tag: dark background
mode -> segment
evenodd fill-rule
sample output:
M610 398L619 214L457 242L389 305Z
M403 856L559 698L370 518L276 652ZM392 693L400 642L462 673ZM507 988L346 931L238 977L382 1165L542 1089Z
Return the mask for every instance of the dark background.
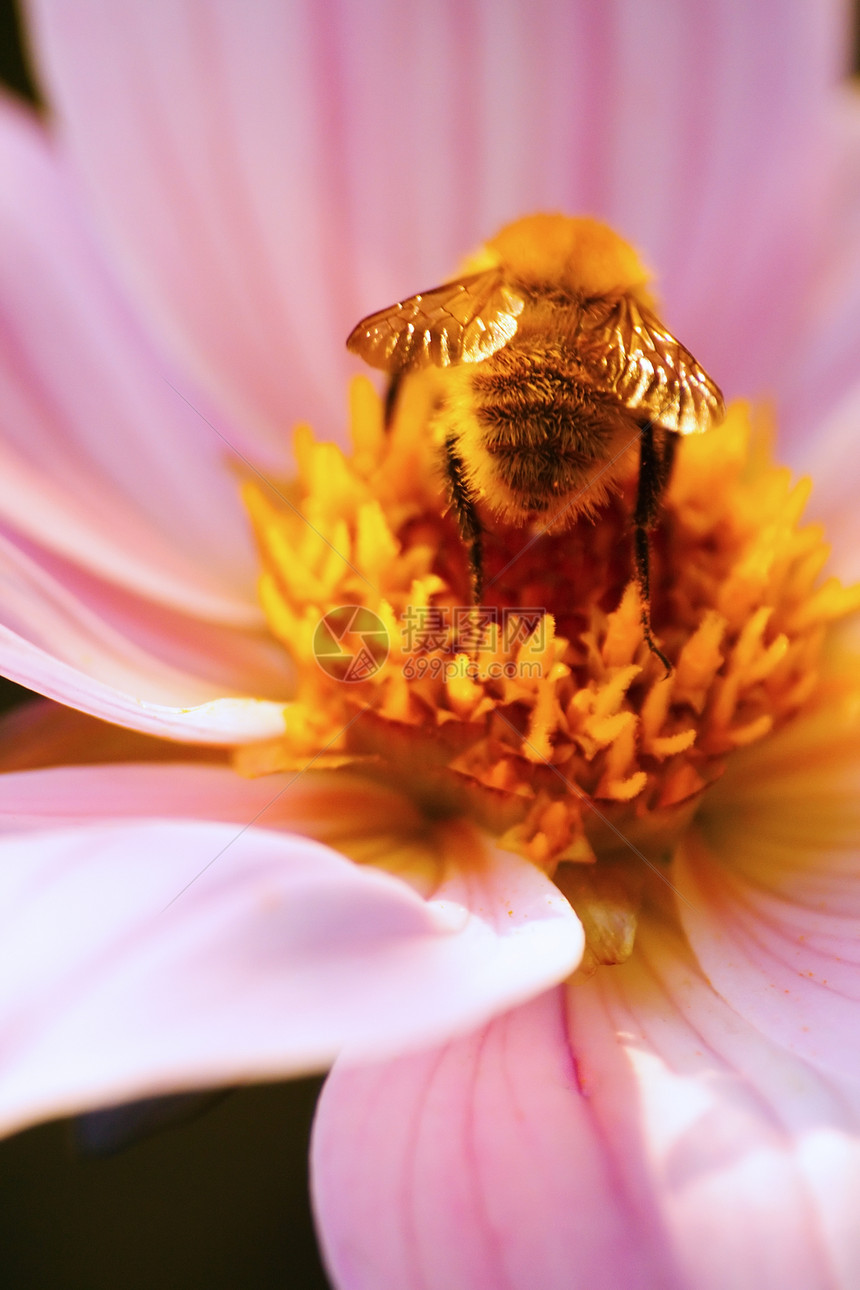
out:
M0 1285L11 1290L268 1290L326 1290L329 1284L322 1270L311 1221L307 1189L307 1140L320 1081L307 1080L237 1090L194 1120L143 1139L120 1154L105 1159L83 1158L74 1146L70 1123L47 1123L0 1143ZM20 45L12 0L0 0L0 79L28 98L37 98ZM26 699L26 692L0 677L0 711Z

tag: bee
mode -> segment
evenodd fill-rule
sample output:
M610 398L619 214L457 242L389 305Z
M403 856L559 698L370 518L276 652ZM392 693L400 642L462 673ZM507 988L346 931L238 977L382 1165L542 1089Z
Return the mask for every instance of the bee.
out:
M649 532L655 525L671 471L677 436L705 432L720 423L726 411L719 387L655 314L646 272L634 250L620 236L593 218L538 214L507 225L488 243L462 276L390 306L361 320L347 339L348 349L391 376L387 405L389 420L402 378L425 369L438 369L435 423L441 439L451 504L469 556L474 601L483 597L483 514L517 526L537 523L547 529L565 527L582 514L592 518L629 467L629 453L638 447L638 485L633 517L634 574L641 594L643 628L648 646L671 671L651 634Z

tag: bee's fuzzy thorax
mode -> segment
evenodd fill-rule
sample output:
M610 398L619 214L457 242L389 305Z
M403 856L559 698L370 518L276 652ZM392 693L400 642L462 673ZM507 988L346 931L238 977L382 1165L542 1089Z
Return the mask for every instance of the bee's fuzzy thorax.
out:
M651 276L632 247L608 226L590 217L570 217L557 214L536 214L518 220L506 226L486 244L489 252L508 267L512 279L524 284L559 285L570 292L587 298L621 292L632 292L645 303L650 302L646 288Z

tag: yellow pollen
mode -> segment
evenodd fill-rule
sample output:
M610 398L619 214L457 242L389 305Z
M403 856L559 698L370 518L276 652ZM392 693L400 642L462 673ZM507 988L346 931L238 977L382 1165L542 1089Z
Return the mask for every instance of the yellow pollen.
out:
M807 703L816 690L826 628L860 606L859 591L820 577L828 553L819 527L801 523L809 486L771 464L745 405L732 406L722 428L680 441L672 479L652 542L652 620L655 637L674 666L669 676L643 640L641 605L633 573L632 527L636 474L596 513L559 532L487 522L485 536L486 589L482 606L470 602L467 554L446 501L440 454L420 380L406 383L391 431L384 431L381 403L368 380L358 377L351 391L352 453L315 440L306 426L296 432L297 479L281 487L295 511L253 480L243 490L261 554L260 595L271 630L289 653L297 679L282 738L237 753L238 768L254 775L314 760L315 767L348 765L400 787L425 809L452 818L471 818L578 892L584 880L561 877L567 865L617 864L623 841L645 839L659 859L734 751L764 738ZM582 896L596 930L595 961L617 961L632 935L628 900L614 871Z

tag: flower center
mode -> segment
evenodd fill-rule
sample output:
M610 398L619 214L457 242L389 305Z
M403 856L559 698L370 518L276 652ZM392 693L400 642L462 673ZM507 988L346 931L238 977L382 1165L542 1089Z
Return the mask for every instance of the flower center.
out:
M632 516L636 493L636 456L608 500L570 525L505 525L488 515L484 537L485 587L480 607L471 605L468 556L448 505L427 387L416 377L406 384L391 429L385 430L380 400L363 377L351 389L353 452L315 441L307 426L296 431L297 479L276 492L248 482L244 492L261 553L260 592L268 621L295 664L297 693L286 711L284 737L239 752L239 768L253 775L288 768L350 766L399 784L431 814L467 816L555 876L579 911L590 903L601 915L634 902L635 874L666 856L734 749L762 739L801 708L816 690L822 641L829 623L860 606L858 594L819 577L827 552L819 526L799 524L809 488L772 464L744 406L733 406L722 428L680 441L673 474L651 542L651 619L654 636L672 665L670 674L646 645L634 571ZM631 925L622 916L604 936L603 962L624 958Z

